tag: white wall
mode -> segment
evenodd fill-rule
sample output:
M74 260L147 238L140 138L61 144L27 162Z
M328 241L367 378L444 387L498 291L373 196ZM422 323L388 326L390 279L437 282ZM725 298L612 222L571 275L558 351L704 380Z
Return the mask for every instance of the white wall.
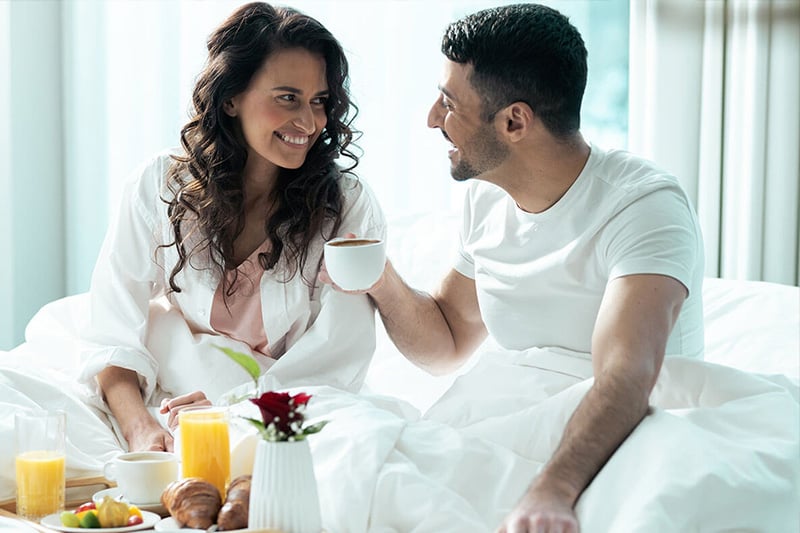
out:
M0 1L0 191L9 190L11 169L10 160L11 147L10 142L10 29L10 3ZM12 293L11 244L12 237L11 214L10 210L11 200L7 194L0 194L0 348L10 345L12 338L13 325Z
M5 118L1 128L2 188L0 239L4 254L0 270L3 290L0 348L8 348L22 341L23 326L43 304L64 294L64 236L62 155L61 46L61 2L43 0L36 2L20 2L0 3L0 35L2 60L0 70L0 109Z

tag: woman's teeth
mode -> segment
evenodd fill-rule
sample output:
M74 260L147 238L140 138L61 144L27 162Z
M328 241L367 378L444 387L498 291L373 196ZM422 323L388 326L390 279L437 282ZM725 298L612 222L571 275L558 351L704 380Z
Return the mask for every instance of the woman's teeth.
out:
M291 136L283 134L276 132L276 135L282 140L288 143L298 145L304 145L308 143L309 137L307 136Z

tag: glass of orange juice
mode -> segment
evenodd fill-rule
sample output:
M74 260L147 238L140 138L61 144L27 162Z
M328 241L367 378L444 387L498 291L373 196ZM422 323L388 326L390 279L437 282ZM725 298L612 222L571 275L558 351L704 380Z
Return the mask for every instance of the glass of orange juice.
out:
M227 487L230 481L230 443L228 422L229 418L227 409L219 407L194 407L181 410L179 414L179 423L182 477L200 477L217 487L223 500L225 499Z
M63 411L30 411L15 413L15 431L16 451L15 462L17 491L16 496L16 512L19 516L36 521L47 515L64 510L65 486L65 434L66 416Z

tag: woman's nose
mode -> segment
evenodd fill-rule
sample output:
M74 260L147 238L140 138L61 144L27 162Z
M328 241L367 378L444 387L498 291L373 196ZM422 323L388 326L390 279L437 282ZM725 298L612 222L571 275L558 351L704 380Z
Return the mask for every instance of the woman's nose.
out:
M316 128L314 112L310 105L303 105L296 116L292 121L293 125L306 134L311 134L315 132Z

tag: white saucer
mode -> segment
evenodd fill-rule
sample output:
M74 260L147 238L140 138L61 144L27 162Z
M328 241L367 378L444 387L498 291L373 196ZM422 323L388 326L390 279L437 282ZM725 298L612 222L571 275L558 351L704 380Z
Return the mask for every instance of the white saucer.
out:
M141 511L147 511L158 514L161 516L166 516L169 514L165 507L160 502L150 503L129 502L121 493L120 489L117 487L113 487L96 492L92 497L92 500L97 504L103 500L104 496L108 495L115 499L137 506Z
M4 532L23 533L36 533L36 530L28 526L19 520L15 520L13 519L0 516L0 533Z
M114 528L96 528L88 529L62 526L60 518L60 513L56 513L46 516L41 520L40 524L54 530L65 532L84 533L90 531L93 533L120 533L152 528L160 521L160 517L154 513L146 511L142 511L143 523L132 526L126 526Z
M181 528L176 520L172 517L164 518L154 525L153 529L156 531L175 533L188 533L195 532L206 533L207 530L187 528ZM217 526L211 526L215 529Z

